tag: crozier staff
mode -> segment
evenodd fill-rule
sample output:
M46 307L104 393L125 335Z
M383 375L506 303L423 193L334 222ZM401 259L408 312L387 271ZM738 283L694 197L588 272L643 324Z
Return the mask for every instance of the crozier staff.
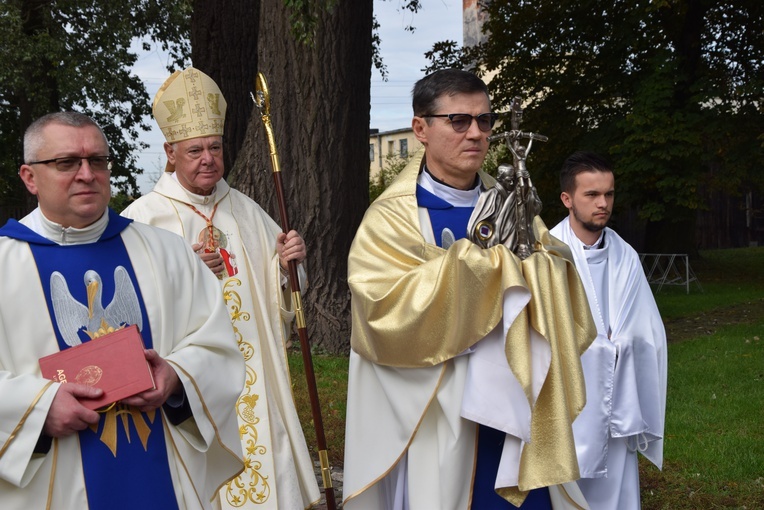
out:
M247 374L244 389L232 411L237 414L246 467L243 473L220 489L223 507L269 509L306 508L318 501L320 497L310 458L293 399L285 348L297 305L287 290L290 277L288 262L299 262L297 274L304 279L305 242L295 230L285 233L256 202L229 186L224 179L222 136L227 103L216 83L200 70L191 67L170 76L158 91L153 104L154 116L166 139L167 168L152 192L134 202L122 213L128 217L167 229L185 238L220 281L218 293L224 296L240 350L246 362Z
M292 299L295 304L296 322L300 343L309 394L313 422L317 440L320 465L326 503L328 510L335 510L336 504L328 457L328 453L311 354L310 345L302 303L300 283L296 277L297 271L297 263L293 260L289 260L290 287L292 292ZM270 99L266 81L263 73L258 73L256 85L257 89L256 94L253 98L260 112L266 131L271 159L273 175L280 216L284 231L289 230L289 222L278 154L270 116Z

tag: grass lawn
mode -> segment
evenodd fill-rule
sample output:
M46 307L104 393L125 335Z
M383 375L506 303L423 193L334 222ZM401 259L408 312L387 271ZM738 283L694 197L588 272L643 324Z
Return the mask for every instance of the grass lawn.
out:
M671 509L764 509L764 342L764 248L701 251L702 259L690 262L701 283L704 293L692 286L688 296L683 288L664 288L656 297L669 337L668 393L663 472L646 462L640 462L644 510ZM314 355L313 360L318 384L330 463L340 468L342 463L348 359L342 356ZM290 353L290 363L297 404L309 446L315 451L315 440L300 353Z
M662 473L646 462L641 462L643 509L713 509L717 508L764 509L764 359L764 317L755 323L723 327L712 335L670 344L668 349L669 363L664 455L665 463Z
M341 467L343 463L346 403L349 358L345 356L320 355L314 354L312 358L318 391L325 436L331 466ZM301 352L289 352L289 362L296 405L307 443L311 451L313 459L317 460L317 445Z

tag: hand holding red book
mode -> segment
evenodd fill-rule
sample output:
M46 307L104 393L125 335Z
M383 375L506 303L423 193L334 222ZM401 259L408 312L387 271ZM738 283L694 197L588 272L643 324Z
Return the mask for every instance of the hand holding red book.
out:
M155 388L151 369L145 358L143 341L137 326L132 325L111 333L59 352L40 358L39 363L43 377L61 383L75 382L81 384L101 388L104 392L101 398L79 400L84 406L95 410L146 390Z

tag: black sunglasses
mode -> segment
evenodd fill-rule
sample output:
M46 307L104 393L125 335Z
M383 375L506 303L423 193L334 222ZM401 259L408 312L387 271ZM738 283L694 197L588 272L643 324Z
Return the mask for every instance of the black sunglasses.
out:
M464 113L453 113L451 114L442 114L422 115L422 118L438 117L443 118L448 118L454 130L458 133L466 132L470 127L474 118L477 122L478 128L483 132L490 132L499 116L497 113L483 113L475 116Z

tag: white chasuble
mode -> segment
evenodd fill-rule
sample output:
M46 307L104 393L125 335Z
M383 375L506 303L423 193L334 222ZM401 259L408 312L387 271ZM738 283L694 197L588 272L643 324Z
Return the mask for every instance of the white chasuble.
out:
M259 330L257 321L252 319L258 314L252 312L260 306L253 301L253 296L258 296L249 277L253 273L250 269L221 279L221 286L239 348L245 358L246 374L244 389L236 404L236 410L245 461L245 471L223 488L221 493L233 508L246 508L255 503L258 508L276 508L277 495L276 477L271 429L270 410L262 350L268 345L261 346L257 339L266 337L267 333ZM230 235L236 227L232 217L221 215L215 223L222 235L228 239L227 250L231 256L230 260L240 260L249 266L249 262L244 255L239 236ZM266 505L271 500L275 505ZM227 263L227 272L231 268Z
M132 222L120 234L132 264L147 312L143 319L152 326L153 349L173 366L183 386L193 417L176 426L165 421L167 458L179 508L183 510L214 509L219 487L242 469L236 424L230 411L240 390L244 373L243 363L233 343L233 335L222 300L208 298L216 289L216 281L195 254L173 234ZM47 455L33 452L59 384L40 378L38 357L59 351L54 326L48 314L45 293L28 243L0 235L0 260L16 262L0 267L4 291L15 298L3 300L0 308L0 342L0 400L4 404L0 417L0 505L3 509L44 508L87 509L89 505L78 434L55 438ZM114 508L124 508L124 500L115 499ZM23 320L31 311L35 320ZM93 250L104 253L94 241ZM64 258L53 263L68 264Z
M123 215L167 229L182 235L189 244L203 243L202 249L220 251L225 263L226 273L219 279L239 347L246 363L245 386L236 406L245 470L221 489L220 497L223 508L292 509L306 508L321 498L293 400L285 347L294 313L282 290L275 236L282 230L255 202L230 187L221 179L212 195L205 197L186 192L171 175L165 173L151 193L141 198L124 211ZM305 271L300 269L301 280Z
M349 375L345 449L344 508L363 510L400 508L414 510L444 509L463 510L471 506L476 456L476 420L496 418L495 410L506 413L499 419L513 435L506 455L509 466L499 468L506 497L515 500L525 497L520 491L575 480L578 472L570 420L583 408L584 386L579 357L595 334L584 292L574 275L572 264L546 248L524 264L503 246L482 249L467 239L457 239L446 250L433 244L434 226L418 203L417 181L423 156L419 153L366 212L349 252L348 271L353 321ZM486 379L501 370L488 373L479 361L489 362L491 357L502 357L501 374L516 377L518 401L485 411L496 402L485 399ZM529 330L543 331L552 351L538 352ZM552 442L532 441L519 451L521 438L554 436L554 449L543 449ZM493 331L498 335L492 351L476 347ZM544 388L532 409L529 402L542 383ZM565 330L565 342L555 332ZM490 176L480 174L490 186Z

